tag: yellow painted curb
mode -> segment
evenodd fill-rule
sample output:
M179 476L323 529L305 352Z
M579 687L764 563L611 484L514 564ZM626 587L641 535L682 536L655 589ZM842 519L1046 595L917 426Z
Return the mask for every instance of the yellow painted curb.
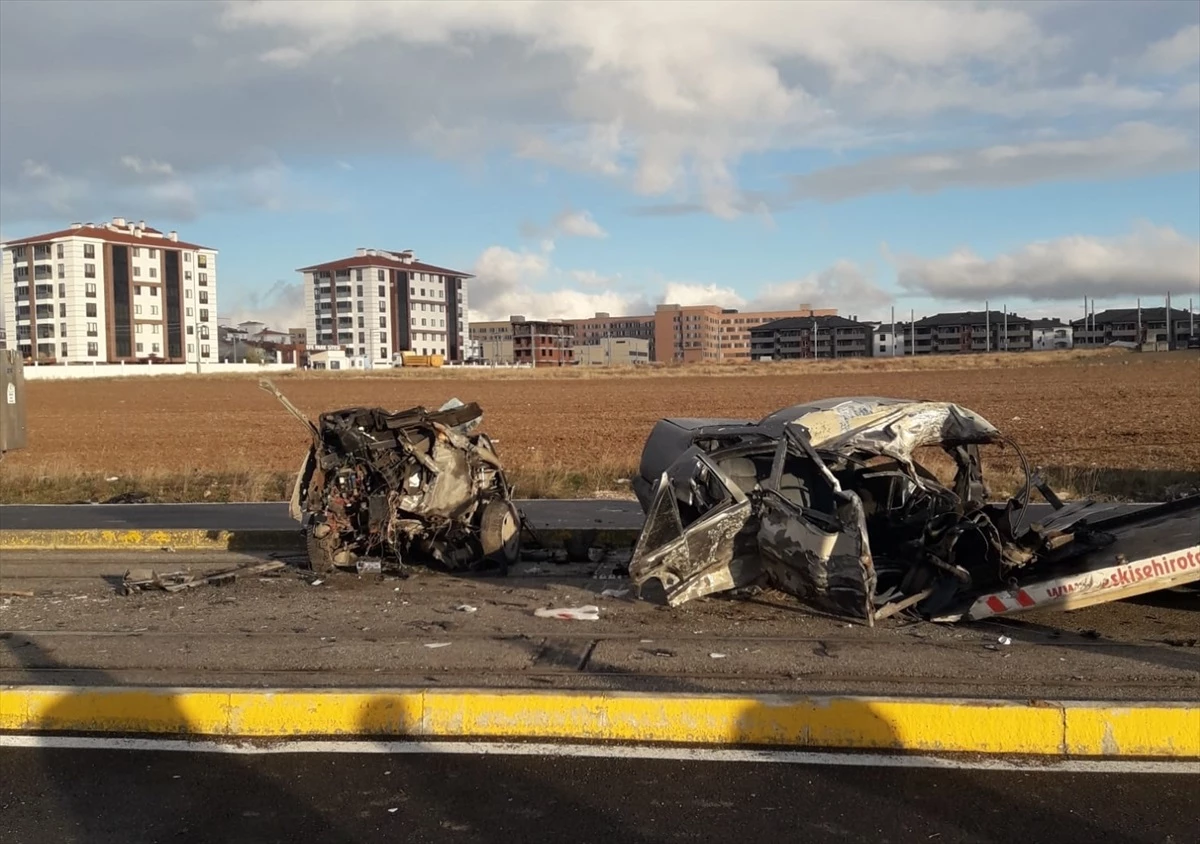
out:
M55 530L0 530L0 550L7 549L30 551L59 550L157 550L167 547L179 550L241 551L246 550L303 550L302 535L298 529L227 530L223 531L199 529L127 530L75 529ZM640 531L629 529L553 529L537 531L538 538L551 548L565 546L573 537L587 535L590 544L614 547L633 547Z
M0 687L0 729L12 732L52 732L146 734L269 739L342 736L433 738L584 740L726 746L885 750L1012 755L1200 759L1200 706L1173 703L1021 702L957 699L695 695L665 695L607 692L544 692L476 690L324 690L170 689L107 687L18 687Z
M300 548L302 544L299 530L248 530L226 531L194 529L132 530L68 529L64 530L0 530L0 549L41 550L102 550L161 549L167 547L179 550L267 550Z

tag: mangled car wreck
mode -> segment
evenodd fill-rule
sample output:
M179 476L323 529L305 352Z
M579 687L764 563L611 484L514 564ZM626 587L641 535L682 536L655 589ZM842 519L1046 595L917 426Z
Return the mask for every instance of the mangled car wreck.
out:
M480 406L452 400L435 412L419 407L393 413L379 408L353 407L323 413L314 425L267 380L260 383L309 429L311 441L295 483L290 504L290 516L303 524L311 567L318 572L353 566L362 558L378 559L380 564L420 562L455 571L478 570L492 563L504 569L518 558L522 520L494 445L485 434L474 432L482 417Z
M1083 606L1200 580L1200 495L1119 516L1088 500L1064 505L1042 480L1031 475L1019 449L983 417L953 403L868 397L838 398L786 408L756 422L736 420L661 419L644 446L640 474L632 483L647 517L630 564L630 576L639 587L656 578L672 606L709 594L762 584L788 592L818 611L870 623L900 613L933 620L975 619L1033 607ZM992 504L982 473L980 445L1013 447L1026 470L1022 496ZM957 467L954 480L943 484L914 454L932 448L944 451ZM1047 516L1030 518L1031 490L1038 489L1050 505Z

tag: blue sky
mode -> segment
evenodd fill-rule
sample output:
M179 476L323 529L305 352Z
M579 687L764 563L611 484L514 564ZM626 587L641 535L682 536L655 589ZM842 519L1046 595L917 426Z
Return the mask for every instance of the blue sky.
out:
M902 3L544 3L232 2L153 4L88 1L0 4L0 237L18 237L118 215L140 220L220 249L221 316L295 324L302 301L295 268L369 247L414 250L422 260L473 272L472 317L591 315L592 311L643 312L664 301L778 309L806 303L868 318L1002 305L1029 315L1078 316L1085 293L1100 307L1200 298L1200 8L1183 2Z

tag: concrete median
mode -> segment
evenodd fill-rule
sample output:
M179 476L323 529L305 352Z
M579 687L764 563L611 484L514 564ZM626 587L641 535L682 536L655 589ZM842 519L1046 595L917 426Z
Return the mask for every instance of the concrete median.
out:
M453 739L589 741L721 747L858 750L1067 758L1200 759L1200 708L1193 704L1048 701L1021 702L978 699L708 695L607 692L603 693L433 689L282 690L125 687L55 687L11 686L0 689L0 728L9 733L170 736L201 739L278 740L306 738Z

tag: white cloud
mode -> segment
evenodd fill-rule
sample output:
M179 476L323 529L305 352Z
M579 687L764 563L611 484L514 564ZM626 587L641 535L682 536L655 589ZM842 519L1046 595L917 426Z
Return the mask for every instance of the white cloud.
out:
M1171 74L1189 69L1200 62L1200 25L1191 25L1181 29L1171 36L1155 42L1148 47L1138 63L1143 68L1151 73Z
M23 160L33 159L104 197L136 176L180 179L194 187L201 214L208 209L206 180L212 173L252 173L267 149L290 161L344 161L418 152L490 167L498 150L612 179L630 191L726 217L763 210L743 196L737 172L744 157L768 151L867 149L878 155L898 138L927 148L959 131L988 133L1000 143L1027 136L1031 127L1087 126L1100 137L1121 121L1184 125L1200 105L1194 71L1195 4L1031 3L830 0L684 3L645 2L474 2L358 0L75 4L66 20L55 3L6 4L0 47L0 91L8 117L0 128L0 184L6 192L20 186ZM371 131L345 132L346 119L370 114ZM37 209L8 204L8 218L30 218ZM137 126L137 156L130 155L128 126Z
M228 314L234 325L242 321L257 320L266 323L270 328L281 330L304 325L304 290L301 283L278 280L265 289L242 289L232 295L230 305L222 305L223 309L228 307Z
M174 169L169 163L161 162L152 159L144 160L137 156L131 155L125 155L120 159L123 167L139 175L162 176L170 176L174 174Z
M795 177L793 188L794 197L833 201L861 195L908 189L919 194L957 187L1004 187L1059 180L1100 178L1196 169L1199 153L1195 138L1181 131L1145 123L1125 123L1107 134L1095 138L1039 140L1024 143L868 159Z
M601 274L593 270L572 270L569 275L576 285L585 289L610 288L619 284L622 278L620 274L608 275Z
M746 300L733 289L712 283L692 283L672 281L664 285L660 299L662 303L686 306L695 305L717 305L730 308L740 308L746 304Z
M1039 301L1073 301L1086 295L1097 299L1139 295L1161 296L1168 292L1190 295L1200 292L1200 242L1171 228L1140 224L1129 234L1112 238L1076 236L1036 242L993 258L985 258L966 247L936 259L901 254L892 258L901 287L937 298L976 302L1003 296Z
M553 225L556 232L569 236L600 239L608 236L606 231L594 220L589 212L585 211L564 211L556 218Z

